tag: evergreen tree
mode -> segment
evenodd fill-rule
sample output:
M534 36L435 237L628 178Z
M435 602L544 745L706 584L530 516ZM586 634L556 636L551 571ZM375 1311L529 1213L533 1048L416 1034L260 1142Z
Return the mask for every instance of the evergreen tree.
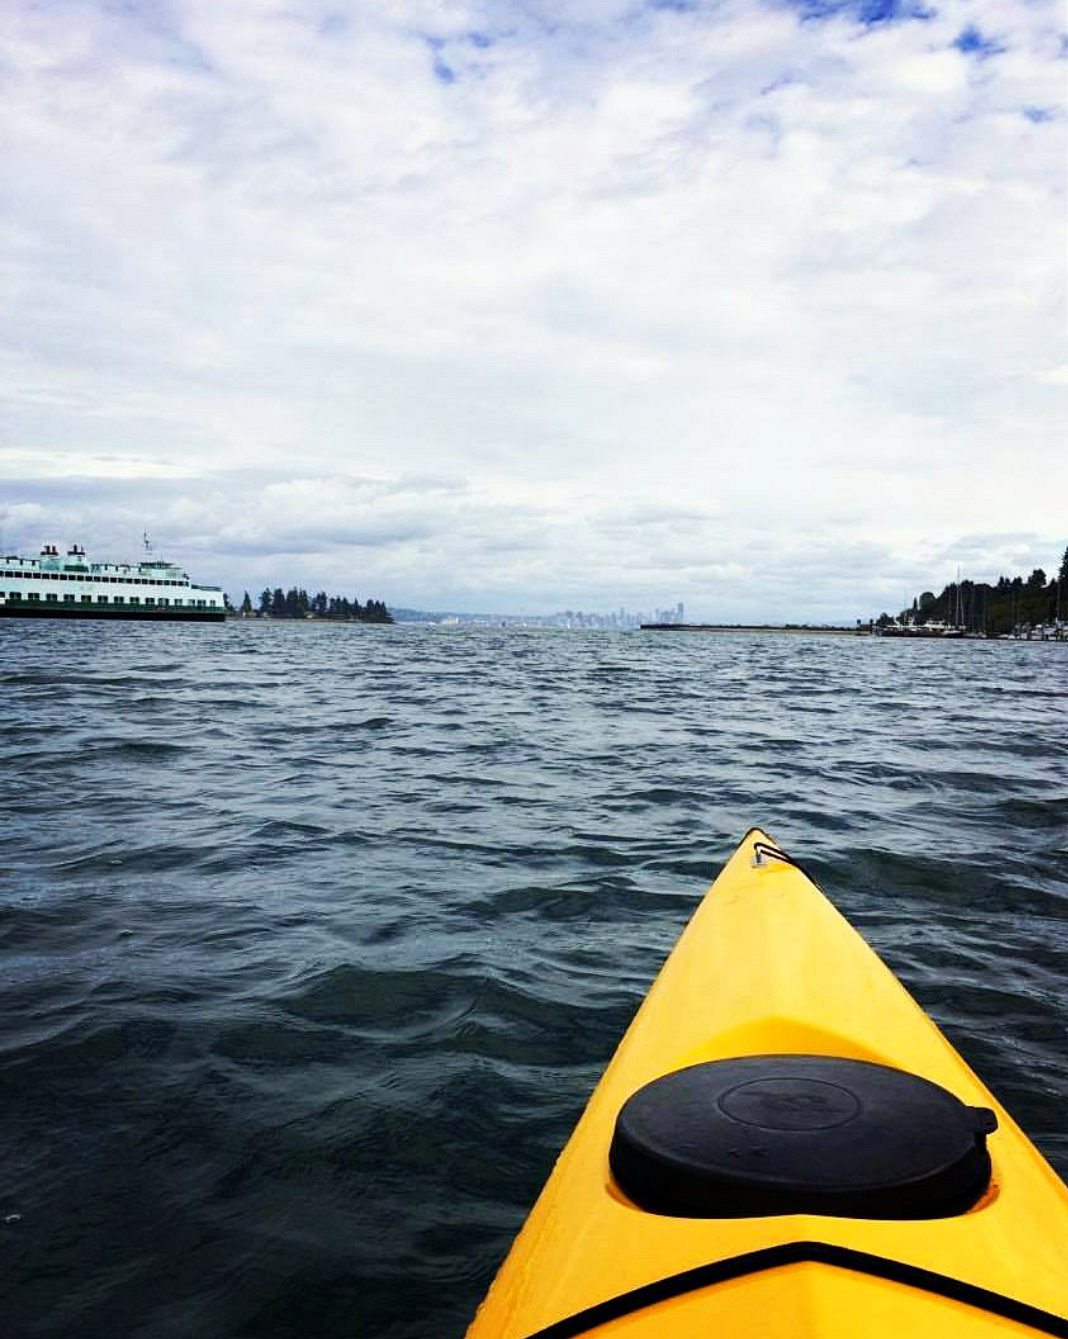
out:
M259 614L277 618L303 618L309 615L337 621L383 623L393 622L385 604L381 600L369 599L362 605L357 597L330 595L321 590L312 596L302 587L292 586L286 592L279 588L264 590L259 598ZM252 613L252 602L246 590L240 609L242 613Z

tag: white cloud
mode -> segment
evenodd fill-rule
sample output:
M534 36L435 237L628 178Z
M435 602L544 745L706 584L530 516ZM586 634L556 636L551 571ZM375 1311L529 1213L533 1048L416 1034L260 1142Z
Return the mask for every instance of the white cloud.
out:
M29 544L77 523L90 543L161 528L227 584L347 573L356 564L393 601L425 605L437 598L497 609L684 599L695 613L718 614L733 582L749 612L866 614L885 581L946 579L944 554L961 535L1024 533L1058 550L1068 472L1062 449L1064 98L1056 6L990 0L980 26L1000 55L954 46L976 17L964 0L942 4L928 21L861 25L852 11L801 23L794 9L737 2L680 12L608 3L516 7L473 3L264 7L252 1L147 12L84 4L9 7L2 22L9 112L6 180L17 184L4 226L6 445L0 444L0 500L16 484L3 538ZM816 594L797 557L812 551L828 575L863 551L879 558ZM45 486L77 478L77 504ZM412 477L453 479L450 490L427 489Z

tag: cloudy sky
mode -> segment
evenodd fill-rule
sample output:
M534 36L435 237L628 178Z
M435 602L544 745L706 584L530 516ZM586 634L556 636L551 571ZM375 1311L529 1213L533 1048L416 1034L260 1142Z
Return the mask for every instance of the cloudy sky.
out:
M239 591L294 582L410 606L510 612L686 603L689 615L712 618L855 618L953 578L1054 567L1068 542L1065 303L1066 80L1068 45L1059 0L658 0L337 0L6 0L0 22L4 114L0 544L8 552L79 539L100 557L132 557L144 528L197 578Z

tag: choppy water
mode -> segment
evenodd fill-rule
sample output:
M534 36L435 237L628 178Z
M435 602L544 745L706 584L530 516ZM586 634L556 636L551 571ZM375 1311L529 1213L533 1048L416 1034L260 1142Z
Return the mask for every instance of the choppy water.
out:
M1023 1123L1063 1175L1068 1174L1068 647L1021 644L934 644L795 637L608 634L258 624L176 628L7 622L0 626L0 800L0 1294L5 1336L379 1336L437 1339L461 1332L650 979L716 869L748 826L760 823L802 859Z

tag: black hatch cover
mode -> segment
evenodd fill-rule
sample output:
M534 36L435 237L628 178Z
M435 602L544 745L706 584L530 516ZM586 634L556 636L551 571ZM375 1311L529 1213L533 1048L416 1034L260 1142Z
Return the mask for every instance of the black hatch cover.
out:
M927 1219L956 1215L970 1208L986 1191L992 1170L985 1137L996 1128L996 1116L986 1108L971 1108L934 1082L887 1066L844 1058L803 1055L765 1055L703 1063L662 1076L634 1093L618 1114L610 1155L611 1170L624 1193L646 1212L676 1216L722 1218L807 1213L871 1219Z

